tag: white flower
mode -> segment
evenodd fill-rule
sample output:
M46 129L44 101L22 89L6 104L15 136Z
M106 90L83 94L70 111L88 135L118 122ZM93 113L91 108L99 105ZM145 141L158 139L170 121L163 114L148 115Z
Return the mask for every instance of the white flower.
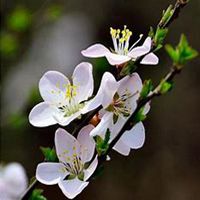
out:
M127 76L117 82L113 76L113 75L107 72L103 76L100 87L99 91L96 96L91 103L93 105L98 103L96 102L101 102L103 109L99 112L101 120L99 124L91 131L90 136L100 135L103 139L108 128L109 128L111 133L110 142L114 139L121 129L125 123L134 111L136 109L137 103L142 86L142 82L138 74L134 72L131 76ZM133 127L130 131L126 131L122 136L113 149L124 155L129 155L130 149L134 149L139 148L143 145L145 137L145 132L143 124L140 122ZM148 103L145 107L144 115L150 108ZM110 91L109 85L114 89ZM103 96L106 101L101 101ZM108 84L108 80L110 81Z
M30 123L35 126L39 127L43 127L51 125L58 123L63 126L67 125L73 120L81 115L81 114L89 112L90 110L85 109L87 102L88 98L92 95L94 86L93 80L92 69L92 65L88 63L84 62L78 65L75 69L72 78L73 82L71 83L62 73L55 71L49 71L44 74L39 83L39 87L40 93L44 101L35 106L30 113L29 118Z
M56 132L55 137L55 142L56 152L60 163L45 162L41 163L37 166L36 172L36 176L37 180L44 184L51 185L58 184L65 196L71 199L78 195L89 183L88 180L95 170L97 166L98 162L97 157L93 160L89 166L85 165L87 163L92 159L94 153L95 147L95 143L93 139L88 135L94 127L92 125L88 125L83 127L79 133L77 139L63 129L59 128Z
M11 163L4 167L0 166L0 199L3 200L18 200L25 190L26 190L28 183L25 171L21 164L17 163Z
M101 44L95 44L89 47L81 52L84 56L93 58L102 57L106 57L108 61L111 65L120 65L129 61L129 60L133 60L134 61L141 56L144 56L140 63L143 64L150 65L154 65L158 64L159 59L158 58L154 53L149 53L151 49L152 42L150 37L147 37L142 46L135 47L136 44L141 40L142 36L141 34L140 37L130 48L129 45L129 41L132 34L132 32L124 26L124 30L120 31L120 29L116 29L118 30L112 28L110 29L110 33L112 37L114 47L114 51L111 51L103 45Z

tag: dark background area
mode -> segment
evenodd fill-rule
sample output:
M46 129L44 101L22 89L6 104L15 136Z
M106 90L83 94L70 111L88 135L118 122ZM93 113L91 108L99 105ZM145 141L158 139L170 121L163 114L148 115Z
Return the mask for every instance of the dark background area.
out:
M39 79L45 71L52 69L61 71L70 76L75 66L81 61L88 60L80 55L80 51L93 43L100 42L108 46L113 46L109 33L109 27L122 28L125 23L133 32L132 42L137 39L140 33L147 34L150 26L156 26L160 18L163 9L175 1L147 0L109 0L94 1L90 0L82 1L62 0L58 1L2 0L1 5L1 62L1 128L0 159L5 163L15 161L22 163L30 179L34 175L37 164L42 161L43 157L39 149L40 146L53 146L54 133L57 127L41 128L32 127L28 122L27 118L31 109L40 99L37 86ZM144 123L146 128L146 140L143 148L132 152L129 157L124 157L114 152L111 155L112 160L106 163L103 175L91 183L76 199L98 200L102 199L127 200L200 200L200 119L199 115L200 89L200 60L198 56L194 61L190 62L176 79L174 89L168 94L152 101L152 108L147 119ZM191 0L181 13L179 19L172 24L165 43L177 44L181 33L185 33L191 45L199 51L200 41L199 17L200 7L200 0ZM160 59L159 66L142 66L137 70L143 80L151 78L155 85L168 70L171 62L164 49L157 53ZM57 186L50 186L38 185L44 189L44 194L49 200L66 199ZM98 60L90 60L94 65L94 73L97 86L103 71L108 68L106 63L101 67ZM64 51L67 46L74 54L74 59L71 59L71 55ZM67 55L70 56L69 62L65 62ZM55 43L60 37L62 42ZM57 45L48 46L52 43ZM70 38L65 41L65 37ZM19 20L15 20L18 16Z

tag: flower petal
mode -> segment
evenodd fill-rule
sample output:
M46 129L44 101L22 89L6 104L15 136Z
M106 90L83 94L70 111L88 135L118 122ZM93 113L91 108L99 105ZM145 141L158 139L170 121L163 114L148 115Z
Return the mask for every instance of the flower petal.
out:
M78 111L77 112L70 115L71 116L66 116L65 118L64 113L60 112L59 111L55 113L53 117L54 117L55 121L62 126L66 126L75 119L80 116L82 112L80 111L82 110Z
M95 143L93 139L93 138L90 137L90 134L91 130L95 127L92 125L88 125L84 127L80 130L80 131L77 137L77 139L79 142L81 146L82 155L81 153L81 159L84 163L89 162L92 158L94 154L95 147Z
M83 56L88 57L94 58L106 56L105 55L110 52L104 45L100 44L95 44L89 47L85 50L82 50L81 52Z
M51 106L47 103L46 102L42 102L38 104L31 110L31 111L29 115L29 121L33 126L40 127L44 127L56 124L57 122L53 117L56 112L56 108L55 108Z
M90 132L90 136L94 136L93 137L97 135L102 136L100 137L104 138L107 128L109 128L112 123L113 117L113 113L111 112L106 112L101 119L100 123Z
M127 62L127 61L131 60L131 57L123 55L121 55L109 52L109 54L108 52L105 56L110 64L113 65L120 65Z
M61 163L57 163L46 162L38 164L36 171L36 179L40 182L47 185L51 185L56 184L61 180L62 180L70 173L65 170L65 166Z
M146 103L146 105L144 107L143 114L145 115L149 112L151 107L150 108L150 103Z
M106 71L103 75L99 89L95 97L90 101L89 101L85 107L83 112L81 113L85 113L96 108L101 105L105 108L106 107L112 102L114 94L115 94L118 88L119 84L111 73L107 72Z
M58 104L59 103L63 101L65 97L66 86L70 83L67 77L61 73L57 71L47 71L42 77L39 82L39 87L40 93L42 97L44 100L45 101Z
M82 101L86 100L92 95L94 87L94 83L92 71L92 66L91 64L86 62L81 62L75 69L73 75L73 85L77 87L75 90L76 90L76 94L75 98L78 103L79 103Z
M129 146L130 148L135 149L141 148L143 146L145 139L145 130L142 122L140 122L136 124L130 131L126 131L122 136L121 139L124 143L125 144Z
M150 65L154 65L158 64L159 60L157 56L153 53L150 53L148 54L142 59L141 64Z
M75 154L79 155L80 151L80 145L74 136L73 136L69 133L63 129L62 128L58 128L56 131L55 136L55 142L56 152L58 157L61 162L66 163L66 162L69 163L73 162L73 154Z
M90 183L88 182L82 181L77 178L74 178L76 179L62 181L58 183L59 186L62 191L67 198L72 199L78 195L80 193L81 193L84 188Z
M128 56L132 57L132 58L136 59L136 58L146 54L150 51L151 47L151 38L149 37L147 37L142 46L136 47L131 50L128 54Z
M119 81L119 85L120 85L117 92L118 92L120 96L125 95L123 94L131 93L129 94L133 96L132 97L126 100L126 106L129 107L130 107L132 113L135 109L137 104L136 101L138 100L141 89L142 91L143 84L142 86L142 81L138 74L137 73L133 73L131 76L127 76L122 79Z
M86 170L84 170L84 181L87 181L94 172L96 170L98 163L97 155L95 158Z
M128 156L130 152L130 147L125 144L121 139L122 138L120 138L113 148L115 150L119 153L125 156Z

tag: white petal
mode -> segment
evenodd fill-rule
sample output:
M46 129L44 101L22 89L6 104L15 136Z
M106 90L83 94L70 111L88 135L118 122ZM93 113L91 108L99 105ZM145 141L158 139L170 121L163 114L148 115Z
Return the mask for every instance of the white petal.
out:
M11 163L5 167L2 174L2 171L0 171L0 176L1 174L0 180L0 191L6 189L3 192L7 193L8 197L9 195L12 196L14 199L14 196L17 200L21 194L25 191L28 185L28 182L25 171L22 165L18 163ZM2 185L1 184L1 178L3 182ZM1 189L1 185L3 187L5 186L5 188L2 188Z
M116 54L109 52L111 53L108 53L105 55L108 61L111 65L120 65L124 63L125 63L131 59L131 57L123 55Z
M122 135L121 140L127 145L131 148L133 149L137 149L142 147L144 143L145 139L145 130L142 122L137 123L130 131L127 131Z
M113 117L113 113L111 112L106 112L102 118L99 124L90 132L90 136L94 136L93 137L97 135L102 136L100 137L104 138L107 128L109 128L112 123Z
M100 44L96 44L94 45L93 45L89 47L85 50L82 50L81 52L83 56L88 57L94 58L106 56L105 55L110 52L106 47Z
M122 138L120 138L113 148L115 150L119 153L125 156L128 156L130 152L130 147L125 144L121 139Z
M145 115L149 112L151 107L150 108L150 103L146 103L146 105L144 107L143 114Z
M36 171L36 179L40 182L44 184L49 185L57 184L59 181L64 179L64 178L70 173L65 170L65 166L61 163L54 163L48 162L45 162L38 164Z
M92 125L88 125L84 127L83 127L80 131L77 137L77 139L79 142L81 146L82 155L81 158L83 159L81 159L84 163L89 162L92 158L94 153L95 147L95 143L93 139L93 138L90 137L90 134L91 130L95 127Z
M70 115L71 116L66 117L65 118L64 113L60 112L55 113L54 116L53 115L55 121L62 126L66 126L75 119L80 116L82 112L81 111L81 110L77 112Z
M73 75L73 85L77 87L76 90L77 95L76 93L75 99L76 99L78 103L82 101L86 100L92 95L94 87L94 83L92 71L92 66L91 64L86 62L81 62L75 69Z
M137 104L136 103L137 99L138 100L141 89L142 91L143 84L142 86L142 81L138 74L137 73L133 73L131 76L127 76L120 80L119 83L120 85L118 91L117 91L119 94L121 96L127 93L127 92L131 94L132 96L132 97L126 100L126 105L131 108L131 112L133 112L135 109Z
M114 94L115 94L118 88L119 84L111 73L107 72L106 71L103 75L99 89L96 96L89 102L88 103L85 107L85 113L89 111L87 110L92 110L96 108L101 105L105 108L106 107L112 102Z
M56 124L57 122L53 117L57 109L51 106L47 103L46 102L42 102L38 104L31 110L31 111L29 115L29 121L33 126L40 127L44 127Z
M142 59L141 64L151 65L155 65L158 64L159 60L157 56L153 53L150 53L148 54Z
M94 172L96 170L98 163L97 155L95 158L86 170L84 170L84 181L87 181Z
M90 183L88 182L82 181L77 178L74 178L76 179L62 181L58 184L60 188L64 194L67 198L72 199L78 195L78 194L82 192L82 190Z
M142 46L136 47L131 50L128 54L128 56L133 57L131 58L136 58L141 56L144 55L150 51L151 47L151 38L149 37L147 37Z
M45 73L40 80L39 85L40 94L44 100L45 101L58 104L59 103L63 101L65 97L66 85L70 84L70 83L67 77L65 77L62 73L55 71L49 71Z
M69 133L63 129L62 128L58 128L55 134L55 142L56 152L59 159L61 161L65 163L70 163L74 161L72 159L73 155L74 154L75 154L79 155L80 151L80 145L74 136L73 136Z

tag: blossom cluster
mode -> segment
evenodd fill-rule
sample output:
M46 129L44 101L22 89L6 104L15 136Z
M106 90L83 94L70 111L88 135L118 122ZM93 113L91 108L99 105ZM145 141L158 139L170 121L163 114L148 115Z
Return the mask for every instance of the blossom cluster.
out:
M83 62L75 67L71 81L64 75L57 71L49 71L44 74L39 82L39 91L44 101L35 106L31 111L29 116L29 120L31 124L37 127L46 127L51 125L58 124L64 127L70 124L74 119L79 118L89 112L98 108L102 108L94 115L97 119L95 123L91 122L83 127L79 132L77 138L62 128L57 129L55 135L55 148L59 162L43 162L38 165L36 171L36 179L42 183L49 185L58 184L64 195L71 199L75 197L88 185L90 178L98 167L98 159L99 155L96 149L97 143L96 137L104 140L109 129L108 145L114 140L126 122L135 110L143 85L141 78L137 73L133 73L124 77L117 81L115 76L109 72L105 72L102 77L98 92L94 95L94 89L93 66L87 62ZM101 57L105 57L111 65L118 67L122 67L130 61L140 60L140 64L151 65L156 65L158 62L158 58L155 54L151 52L152 41L150 37L146 38L141 46L137 46L143 36L141 34L138 40L133 45L129 47L130 38L132 33L125 25L123 30L110 28L110 32L114 47L111 51L101 44L95 44L86 49L81 52L83 56L94 58ZM131 149L137 149L143 146L145 139L145 129L142 122L138 122L129 130L123 134L113 147L114 150L125 156L129 155ZM143 110L144 115L150 110L150 105L146 104Z

